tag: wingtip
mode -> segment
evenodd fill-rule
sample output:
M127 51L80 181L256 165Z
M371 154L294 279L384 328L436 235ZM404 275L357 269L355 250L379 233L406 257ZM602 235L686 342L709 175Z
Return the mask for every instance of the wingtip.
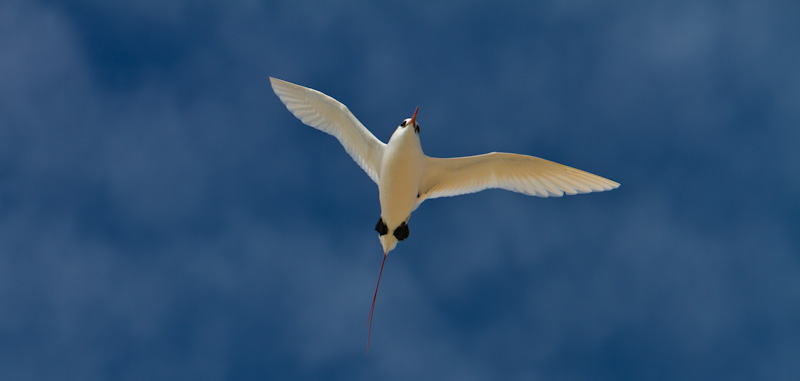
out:
M280 86L290 84L292 83L273 77L269 76L270 83L274 86Z
M276 86L280 86L280 80L276 78L269 76L270 85L272 86L273 90L275 90Z

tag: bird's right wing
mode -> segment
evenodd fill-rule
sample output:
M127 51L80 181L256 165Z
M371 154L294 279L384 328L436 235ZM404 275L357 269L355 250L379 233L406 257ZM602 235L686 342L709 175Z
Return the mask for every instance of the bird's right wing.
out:
M372 179L377 185L380 175L380 170L385 144L375 137L349 110L346 106L332 98L318 91L274 78L270 77L270 81L274 91L292 114L305 124L327 133L336 137L348 153Z
M569 195L615 189L620 185L615 182L593 174L537 157L515 154L495 152L476 156L450 158L438 158L426 157L424 172L420 186L418 204L429 198L445 197L478 192L485 189L498 188L540 197Z

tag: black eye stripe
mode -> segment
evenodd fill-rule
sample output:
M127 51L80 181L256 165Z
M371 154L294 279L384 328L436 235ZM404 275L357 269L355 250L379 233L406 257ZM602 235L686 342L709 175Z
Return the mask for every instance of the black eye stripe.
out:
M405 127L407 123L406 119L405 121L404 119L400 125L401 127Z

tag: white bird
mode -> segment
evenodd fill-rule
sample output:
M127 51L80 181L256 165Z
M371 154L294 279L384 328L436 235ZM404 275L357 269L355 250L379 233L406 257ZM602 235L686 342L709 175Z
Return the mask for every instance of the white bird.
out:
M451 158L436 158L425 155L422 150L419 136L420 128L416 118L419 106L411 117L402 121L386 144L378 139L341 103L319 91L270 77L272 88L291 113L305 124L336 137L348 153L378 186L381 214L376 226L384 255L369 316L368 349L374 306L386 256L401 241L409 236L408 222L411 214L422 202L428 199L473 193L487 189L496 188L542 197L569 195L615 189L618 183L596 175L540 158L517 154L494 152L475 156Z

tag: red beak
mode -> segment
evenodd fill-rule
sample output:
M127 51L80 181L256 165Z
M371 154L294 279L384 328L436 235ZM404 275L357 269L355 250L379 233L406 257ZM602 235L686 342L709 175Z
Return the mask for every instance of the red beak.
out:
M411 119L410 120L409 124L412 126L416 125L415 124L415 119L417 115L418 109L419 111L419 106L417 106L413 115Z

